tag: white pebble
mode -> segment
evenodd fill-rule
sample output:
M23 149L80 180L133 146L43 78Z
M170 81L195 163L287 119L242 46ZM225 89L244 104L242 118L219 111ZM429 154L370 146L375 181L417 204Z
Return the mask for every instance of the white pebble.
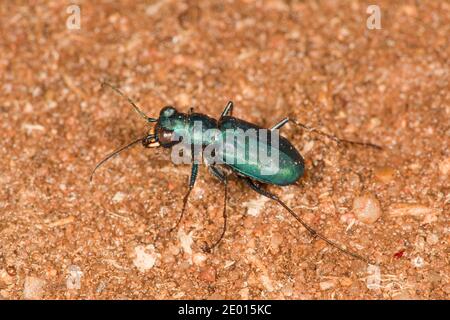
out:
M364 223L371 224L377 221L380 217L382 213L381 206L377 198L369 193L355 198L353 202L353 212L358 220Z
M268 292L270 292L274 291L274 288L271 279L266 275L262 275L260 278L261 281L263 285Z
M335 285L334 281L322 281L324 282L320 282L319 285L321 290L324 291L328 290L334 287Z
M83 275L83 273L79 267L75 265L72 265L68 267L69 271L68 275L66 279L66 286L68 290L79 290L81 287L81 278Z
M376 265L373 265L369 264L367 268L367 272L368 274L366 282L366 285L369 290L377 290L381 288L381 274L380 267Z
M392 216L396 217L403 216L407 216L422 217L428 215L437 215L439 212L439 210L422 205L418 204L410 203L395 203L397 204L392 204L389 209L389 214Z
M422 257L418 256L412 259L412 263L415 267L419 268L423 267L424 263L424 259Z
M184 252L189 255L192 255L192 249L191 247L194 242L193 239L193 231L192 231L188 234L185 233L183 229L180 228L178 232L178 238L182 247Z
M207 259L206 255L205 255L201 253L196 253L195 255L194 253L193 260L194 264L201 266L205 265L204 264Z
M247 208L247 213L252 216L259 216L260 212L263 208L265 204L268 200L269 199L263 196L260 196L259 198L248 201L243 203L243 206Z
M116 203L120 202L125 198L126 194L122 192L118 192L113 196L112 201Z
M43 132L45 131L45 127L41 125L37 124L32 124L26 123L22 125L22 128L29 134L30 134L34 131L39 131Z
M144 272L150 269L155 265L156 261L160 256L161 255L157 254L153 245L149 245L145 246L138 246L134 249L136 256L133 262L140 272Z

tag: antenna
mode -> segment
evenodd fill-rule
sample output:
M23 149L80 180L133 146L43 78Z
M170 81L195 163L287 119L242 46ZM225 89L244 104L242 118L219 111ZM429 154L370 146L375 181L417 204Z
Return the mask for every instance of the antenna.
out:
M106 86L110 87L112 89L118 94L127 100L133 107L136 112L143 118L147 121L150 122L157 122L157 119L149 117L138 107L132 99L125 94L119 89L117 87L106 81L101 81L101 87L103 88Z
M97 169L110 159L116 155L129 148L135 144L144 141L145 137L144 138L140 138L136 140L135 140L128 144L116 150L109 154L96 165L92 172L90 176L90 182L92 182L93 178L94 175Z

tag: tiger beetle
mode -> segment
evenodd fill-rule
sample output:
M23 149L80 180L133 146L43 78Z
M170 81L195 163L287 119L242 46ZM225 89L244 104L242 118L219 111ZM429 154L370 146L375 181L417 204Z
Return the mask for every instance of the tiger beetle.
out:
M285 186L294 184L303 176L305 163L303 158L294 146L286 138L279 136L277 151L280 159L279 163L280 167L276 173L271 175L263 175L258 172L267 164L259 162L250 163L245 159L238 159L242 161L225 162L220 164L212 163L206 163L209 171L214 176L224 185L223 227L218 239L211 244L204 247L205 251L209 252L218 245L224 236L227 225L227 186L228 176L232 174L257 193L276 202L286 210L310 233L313 238L319 238L343 253L372 265L370 260L345 248L318 232L309 225L276 195L266 190L263 185L270 185ZM204 129L216 129L221 133L229 129L240 129L244 131L250 129L259 130L264 128L254 124L232 116L233 102L229 100L218 120L201 113L194 113L192 109L187 113L178 112L173 106L167 106L160 110L159 118L150 118L137 106L135 102L115 86L107 82L102 82L102 87L108 86L129 102L136 112L150 124L154 124L146 135L122 147L108 155L95 166L90 177L91 182L96 170L109 159L132 146L139 143L148 148L171 148L182 141L174 141L173 134L182 131L192 135L194 123L199 121ZM345 144L365 146L381 150L380 146L370 143L353 141L339 138L312 127L307 126L293 119L285 118L270 128L267 132L275 132L289 122L309 132L325 136L339 144ZM197 179L199 164L192 161L191 173L187 192L184 197L180 216L171 231L177 228L181 221L185 212L189 196ZM210 139L193 138L191 144L198 144L202 148L211 143ZM274 147L269 142L263 141L256 135L257 143L266 143L269 150ZM246 144L251 142L251 138L245 140Z

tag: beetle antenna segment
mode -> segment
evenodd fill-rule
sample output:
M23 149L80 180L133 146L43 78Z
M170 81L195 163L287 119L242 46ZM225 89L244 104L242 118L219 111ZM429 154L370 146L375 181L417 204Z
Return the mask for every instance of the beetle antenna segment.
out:
M94 175L97 169L101 166L107 161L116 155L127 149L136 144L143 141L146 137L142 138L140 138L136 140L135 140L128 144L116 150L109 154L96 165L92 172L90 176L90 182L92 182L93 178Z
M302 219L291 209L281 200L275 195L266 190L263 189L257 184L249 178L242 178L253 190L262 195L266 197L275 201L288 211L303 227L308 230L313 237L317 237L321 239L331 246L336 248L343 253L348 255L352 257L365 262L369 264L375 264L368 259L358 254L348 250L344 248L315 230Z
M325 136L338 143L338 144L345 143L354 145L358 145L368 147L374 148L382 151L382 147L372 143L370 143L355 141L345 139L341 139L333 135L324 132L315 128L307 126L295 120L291 119L292 122L298 126L310 132L312 132Z
M135 103L132 99L125 94L119 89L115 86L108 82L104 81L102 81L101 84L102 88L105 86L107 86L114 90L117 93L128 101L133 107L136 112L143 118L147 121L150 122L157 122L157 119L148 117Z

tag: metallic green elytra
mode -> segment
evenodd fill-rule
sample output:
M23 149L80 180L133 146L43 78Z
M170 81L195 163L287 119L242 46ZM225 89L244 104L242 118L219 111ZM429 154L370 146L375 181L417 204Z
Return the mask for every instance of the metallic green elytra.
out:
M253 128L257 135L253 137L251 136L246 139L235 139L234 146L237 151L243 148L245 157L239 157L235 163L231 162L227 162L227 156L224 161L230 168L242 175L264 183L282 186L293 184L303 176L304 172L304 161L301 155L291 143L284 137L278 135L278 147L271 144L272 131L268 130L267 139L264 140L260 139L260 133L263 128L256 125L234 117L228 116L223 116L218 125L220 131L225 135L226 129L239 130L236 132L247 132ZM268 168L264 168L268 165L258 157L256 162L249 161L249 145L253 144L262 147L266 147L268 156L272 155L276 147L278 153L278 169L275 173L269 174L263 174L264 169L271 170ZM225 147L225 155L227 149Z
M302 124L292 119L286 118L277 123L269 129L264 129L259 126L232 116L233 103L229 101L218 120L201 113L195 113L191 110L187 113L181 113L171 106L166 106L160 111L159 118L148 117L134 102L117 88L109 83L103 82L102 86L108 86L127 99L137 113L151 125L151 129L145 136L134 141L110 154L97 164L91 175L91 180L96 170L110 158L135 144L140 143L145 147L152 148L157 147L170 148L174 151L181 146L187 146L190 153L186 160L191 164L191 173L187 192L183 199L183 205L181 213L172 231L179 225L185 211L189 195L196 182L201 157L209 170L224 186L223 228L219 238L212 245L206 246L204 250L209 251L218 245L225 234L227 217L226 212L228 176L231 174L261 195L275 201L291 214L296 220L314 236L323 240L340 251L357 259L370 263L370 260L340 246L312 228L277 196L264 188L263 184L282 186L293 184L304 175L304 160L298 151L286 138L279 136L278 132L281 127L290 122L305 130L327 137L340 144L345 143L382 149L378 146L370 143L359 142L342 139ZM198 156L200 152L200 161Z

